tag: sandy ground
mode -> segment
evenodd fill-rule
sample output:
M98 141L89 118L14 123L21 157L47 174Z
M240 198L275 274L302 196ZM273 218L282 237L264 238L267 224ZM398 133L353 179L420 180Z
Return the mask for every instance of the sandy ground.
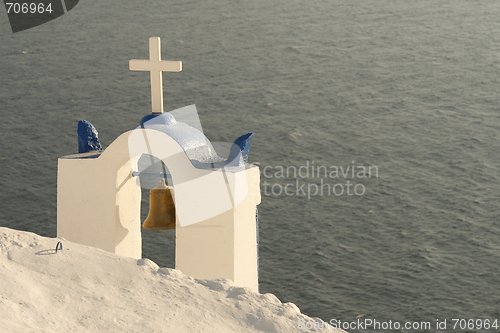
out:
M281 303L273 294L258 294L244 288L234 287L229 280L196 280L171 268L160 268L153 262L147 259L136 260L122 257L93 248L62 240L63 249L56 253L55 248L59 239L42 237L35 234L0 227L0 331L6 332L288 332L315 331L304 327L312 328L322 326L321 332L340 332L315 319L306 316L292 303Z

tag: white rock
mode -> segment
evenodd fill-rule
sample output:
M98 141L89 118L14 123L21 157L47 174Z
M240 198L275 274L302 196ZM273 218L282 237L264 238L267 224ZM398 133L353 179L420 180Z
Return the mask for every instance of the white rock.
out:
M313 319L303 315L293 303L279 304L276 296L269 294L262 295L245 288L233 287L228 280L195 280L175 269L160 268L149 259L135 260L118 256L101 250L64 241L64 251L53 252L58 239L45 238L33 234L0 227L0 332L149 332L223 332L306 332L298 325L303 322L314 323ZM326 325L323 332L343 332Z
M156 263L151 260L146 258L142 258L137 260L137 265L146 267L152 270L152 271L156 271L160 268L159 267Z

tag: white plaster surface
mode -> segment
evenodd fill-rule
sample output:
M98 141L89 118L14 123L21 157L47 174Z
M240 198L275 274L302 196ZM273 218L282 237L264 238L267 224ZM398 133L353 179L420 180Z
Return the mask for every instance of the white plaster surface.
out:
M303 315L293 303L282 303L273 294L258 294L246 288L237 287L227 279L194 279L177 270L159 267L148 259L135 259L120 257L108 252L63 240L63 250L55 254L54 249L59 239L41 237L34 234L0 227L0 261L2 265L0 272L0 327L2 332L66 333L71 332L130 332L223 333L246 332L287 333L310 332L301 328L319 325L324 328L314 332L340 332L322 322Z
M141 258L140 184L137 177L132 177L131 172L137 169L137 160L144 154L154 155L165 163L172 176L177 219L176 267L187 274L201 278L229 278L239 285L258 291L256 229L255 210L260 201L260 176L258 167L252 166L239 170L209 169L198 169L193 166L182 147L166 133L150 129L137 129L121 134L98 158L82 158L89 155L73 155L60 158L58 162L58 189L57 228L58 236L79 243L92 246L127 257Z

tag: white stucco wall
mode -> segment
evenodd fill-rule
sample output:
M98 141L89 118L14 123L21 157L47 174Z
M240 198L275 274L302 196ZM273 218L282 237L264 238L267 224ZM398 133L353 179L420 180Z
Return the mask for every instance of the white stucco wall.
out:
M141 258L141 229L140 212L141 190L137 178L131 176L131 171L136 170L138 158L145 153L153 154L164 162L172 174L177 218L176 241L176 268L196 278L212 278L223 277L233 280L236 285L248 287L254 290L258 290L256 229L255 210L260 201L260 176L258 167L253 166L237 171L195 169L178 143L164 133L148 129L136 129L120 135L98 158L86 158L88 154L73 155L60 158L58 162L58 189L57 228L58 236L76 242L96 247L121 255L134 258Z

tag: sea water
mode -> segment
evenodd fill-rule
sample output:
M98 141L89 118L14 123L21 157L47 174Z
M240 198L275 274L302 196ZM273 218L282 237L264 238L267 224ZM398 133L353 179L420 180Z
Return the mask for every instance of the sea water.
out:
M500 318L500 174L500 55L500 3L496 1L311 0L241 1L174 1L86 0L61 18L22 33L11 34L6 16L0 12L1 185L0 199L1 225L56 236L56 174L58 157L76 152L76 122L87 118L97 127L104 145L109 145L118 134L135 127L150 108L149 74L128 71L128 60L147 58L148 37L156 35L163 39L163 58L184 61L184 72L164 74L166 111L195 103L206 135L213 141L228 142L248 131L256 132L250 159L269 172L261 178L268 186L260 207L260 291L274 293L284 301L294 302L307 314L327 319L354 320L357 316L382 320L433 321L437 318ZM269 173L277 168L300 167L308 164L326 168L377 167L376 177L336 177ZM173 234L145 234L143 255L170 267L174 261ZM364 193L357 196L339 192L349 182L363 185ZM314 194L321 184L336 185L336 192ZM308 197L296 189L302 184L310 189ZM147 201L143 201L143 217L147 210Z

